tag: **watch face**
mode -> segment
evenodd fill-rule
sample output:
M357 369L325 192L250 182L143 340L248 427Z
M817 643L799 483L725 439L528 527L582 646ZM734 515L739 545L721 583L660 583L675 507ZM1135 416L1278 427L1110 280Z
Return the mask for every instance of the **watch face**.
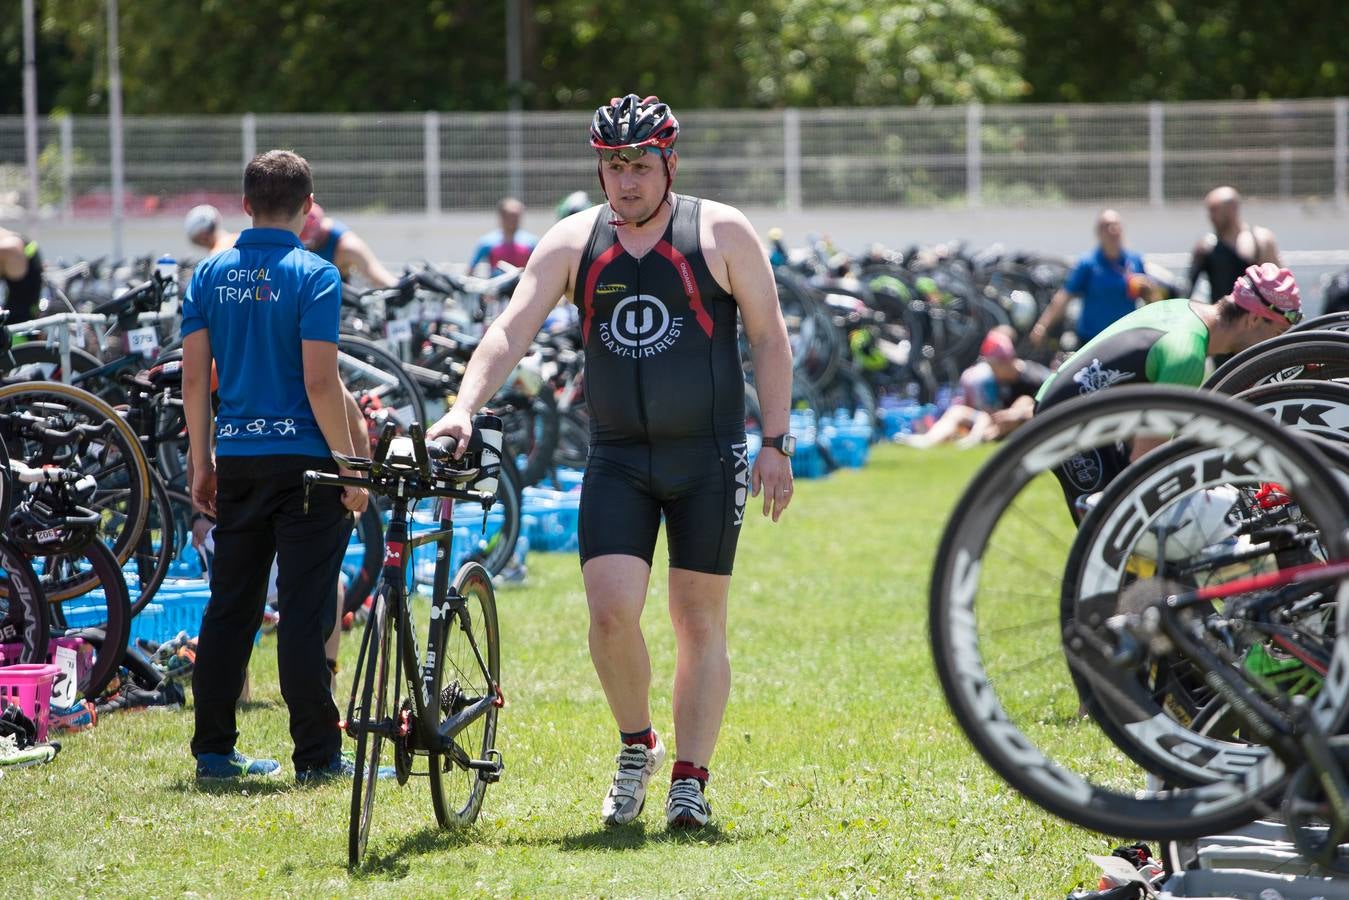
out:
M793 456L796 448L796 439L794 435L790 434L785 434L778 440L779 448L785 455L789 457Z

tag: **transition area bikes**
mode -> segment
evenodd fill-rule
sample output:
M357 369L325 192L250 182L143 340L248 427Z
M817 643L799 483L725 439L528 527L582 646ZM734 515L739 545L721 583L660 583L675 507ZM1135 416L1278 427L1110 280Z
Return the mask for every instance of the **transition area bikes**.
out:
M951 709L976 750L1000 776L1030 800L1072 823L1108 834L1169 841L1171 847L1274 817L1315 874L1349 878L1349 636L1344 625L1349 607L1349 396L1349 336L1313 325L1239 354L1218 370L1202 392L1151 386L1119 387L1068 402L1032 419L991 457L958 502L941 539L930 588L931 643L939 679ZM1078 527L1057 477L1069 466L1077 479L1090 479L1095 454L1155 446L1093 495Z

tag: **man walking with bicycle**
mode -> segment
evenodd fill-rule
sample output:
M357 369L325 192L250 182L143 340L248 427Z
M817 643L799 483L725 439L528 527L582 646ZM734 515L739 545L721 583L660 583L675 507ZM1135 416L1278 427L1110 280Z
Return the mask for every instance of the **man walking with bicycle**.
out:
M277 630L280 684L289 712L297 780L303 782L347 773L340 754L339 714L332 698L324 642L336 623L335 595L339 568L352 526L350 512L365 509L366 492L355 488L313 497L306 508L301 474L308 469L335 471L333 451L352 456L355 442L364 440L364 424L352 421L336 363L341 286L336 268L303 249L298 234L313 203L313 184L307 161L290 151L272 150L253 158L244 172L244 208L254 221L231 248L207 259L195 271L183 303L183 392L190 442L193 499L197 507L217 518L210 601L202 622L193 681L196 729L191 744L199 780L275 774L281 767L273 760L247 758L237 749L236 710L255 633L261 624L270 566L277 558L279 603L284 612ZM218 374L219 413L213 414L211 401L212 359Z
M669 605L677 646L673 704L676 751L665 814L670 827L701 827L712 815L705 793L710 763L731 688L725 619L732 566L747 495L764 493L763 513L776 522L791 500L794 439L787 431L792 358L767 256L749 222L731 206L671 193L678 166L678 122L666 103L630 94L596 110L589 135L608 203L570 216L548 230L531 256L509 306L486 333L469 366L454 405L429 434L454 436L464 448L472 415L499 387L561 296L571 297L581 313L586 369L586 397L591 416L591 450L582 490L579 533L582 570L590 613L589 650L622 738L617 770L601 808L606 825L633 822L643 809L648 782L665 760L665 746L653 730L649 701L651 666L640 625L660 519L665 517L670 558ZM737 315L749 337L766 432L763 449L750 472L744 435L743 380L737 346Z

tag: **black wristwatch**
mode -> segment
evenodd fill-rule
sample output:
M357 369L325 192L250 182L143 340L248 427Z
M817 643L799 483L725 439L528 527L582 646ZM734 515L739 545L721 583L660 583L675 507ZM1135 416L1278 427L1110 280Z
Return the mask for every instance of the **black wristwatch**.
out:
M762 446L776 449L782 453L785 457L793 457L796 447L796 438L792 433L788 433L775 437L764 437Z

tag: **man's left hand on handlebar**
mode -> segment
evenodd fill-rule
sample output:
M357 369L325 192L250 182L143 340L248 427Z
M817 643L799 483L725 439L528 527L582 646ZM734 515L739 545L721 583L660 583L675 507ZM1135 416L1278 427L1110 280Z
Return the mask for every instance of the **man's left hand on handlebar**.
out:
M456 441L452 456L456 459L460 459L468 446L469 440L473 430L471 416L466 412L454 406L427 431L427 441L442 437L451 437Z

